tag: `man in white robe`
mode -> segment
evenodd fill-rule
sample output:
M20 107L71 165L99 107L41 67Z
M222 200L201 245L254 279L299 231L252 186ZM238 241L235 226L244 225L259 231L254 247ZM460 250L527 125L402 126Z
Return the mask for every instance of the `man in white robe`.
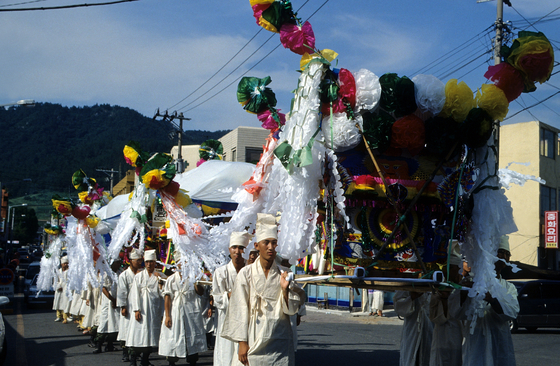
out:
M134 249L129 254L130 265L124 272L119 275L117 291L117 306L120 310L119 328L119 332L117 336L117 341L120 341L123 351L122 362L130 362L130 348L126 346L126 340L128 333L130 321L133 315L130 310L132 306L131 298L130 295L135 276L138 272L142 270L142 266L143 260L141 252Z
M234 342L238 342L238 361L234 359L232 364L256 366L282 366L295 365L295 355L292 329L290 323L290 316L297 313L305 298L305 293L292 281L287 280L288 271L281 273L275 261L277 242L277 228L274 216L266 214L258 214L257 220L255 248L259 249L259 258L252 264L241 269L236 278L222 331L220 335L225 338Z
M97 335L95 339L96 349L92 352L95 354L101 353L103 342L107 343L105 350L107 352L112 352L114 349L113 341L115 341L117 336L119 323L119 313L116 302L117 290L117 281L114 281L109 275L105 274L101 291L101 306L99 316L99 325L97 329ZM120 275L120 269L121 263L120 259L113 262L111 269L115 274L116 276Z
M409 366L413 365L428 366L430 357L433 330L433 326L428 316L431 293L427 292L423 293L403 291L396 291L393 300L395 311L398 315L404 318L401 338L400 353L400 358L399 362L400 366Z
M186 358L189 365L195 365L198 360L198 353L207 351L206 330L203 320L200 298L204 291L202 285L192 284L187 279L183 280L181 272L180 253L175 251L174 257L178 267L177 271L167 279L163 293L165 301L165 309L164 324L161 328L158 353L166 358L171 366L175 365L179 358Z
M460 290L456 289L452 291L439 291L431 295L429 317L434 325L430 358L430 366L461 366L462 362L462 350L463 330L461 318L462 314ZM452 250L449 263L450 273L448 277L450 281L456 284L460 284L462 280L460 269L462 265L462 259L457 241L453 240Z
M487 293L484 300L483 316L478 318L472 334L467 328L463 352L463 366L515 366L516 362L510 328L509 321L516 319L520 309L515 286L501 277L501 271L509 262L511 255L509 248L509 240L507 236L502 236L497 254L498 260L495 264L496 275L500 284L506 291L504 296ZM469 297L463 305L468 307L473 299ZM476 275L473 280L476 281Z
M147 250L144 254L145 270L141 271L135 276L130 295L131 301L131 310L134 315L135 320L130 322L128 334L126 340L126 346L133 348L130 359L130 366L137 366L137 357L142 353L141 366L149 366L149 355L152 351L152 349L158 347L161 325L163 309L163 298L162 291L163 281L155 269L157 259L155 250Z
M58 282L56 286L56 290L54 299L53 304L53 310L56 310L57 314L55 321L62 321L63 324L67 323L69 315L67 311L69 304L69 300L67 296L67 272L69 265L67 256L63 256L60 261L61 267L59 271Z
M245 266L245 261L242 255L252 236L246 232L233 232L230 236L229 249L231 261L224 266L217 268L213 274L212 293L214 304L217 310L218 320L214 353L214 366L230 366L237 353L236 343L221 337L220 335L224 324L226 313L231 295L238 272Z

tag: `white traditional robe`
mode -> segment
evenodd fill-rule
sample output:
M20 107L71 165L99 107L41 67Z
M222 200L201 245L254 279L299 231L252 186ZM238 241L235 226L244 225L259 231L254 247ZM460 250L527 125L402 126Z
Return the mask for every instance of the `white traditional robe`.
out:
M53 310L59 310L65 312L63 313L68 313L70 301L67 296L67 275L68 271L62 271L62 269L59 269L59 280L57 284L56 289L55 296L53 304ZM58 290L61 289L61 291Z
M485 301L484 313L483 317L478 317L473 334L470 334L468 327L465 331L466 335L463 352L463 366L513 366L516 364L512 340L509 323L510 320L516 319L519 312L519 303L517 297L517 291L514 285L501 278L498 280L502 286L507 289L507 297L503 299L497 298L502 308L504 314L499 314L494 311L490 304ZM469 297L462 307L468 307L473 299Z
M80 291L72 291L72 298L69 312L71 315L76 317L80 315L80 309L82 305L82 295Z
M234 342L247 341L249 346L248 359L250 366L267 366L271 365L280 366L295 365L295 356L293 334L290 322L290 315L295 315L305 300L305 293L296 285L290 283L288 305L284 299L280 283L280 270L276 264L271 267L266 278L259 259L252 264L241 269L235 281L221 336ZM242 365L235 356L232 365Z
M129 325L129 329L126 341L126 347L158 347L163 311L163 301L162 292L159 287L159 283L160 277L156 276L155 273L150 276L147 270L143 270L135 276L130 295L132 306L130 310L132 319ZM138 321L135 318L135 311L140 311L142 320Z
M408 291L396 291L393 300L395 308L395 312L404 319L401 341L400 352L400 366L416 365L417 357L419 366L428 366L430 356L432 340L433 326L428 316L429 312L430 293L427 291L413 301Z
M171 312L172 327L168 328L163 322L161 329L158 353L163 356L184 358L188 355L206 351L207 350L206 331L203 320L202 315L200 296L195 292L194 287L189 288L189 282L185 280L182 285L180 273L177 272L167 278L163 294L165 296L170 296L172 301Z
M119 331L119 309L112 306L112 303L106 295L101 291L101 307L99 317L99 326L96 332L105 334L108 333L114 333ZM112 280L109 276L105 275L104 283L103 286L109 293L113 298L116 298L117 292L117 282Z
M237 358L237 343L231 341L221 337L221 334L225 319L226 313L229 303L228 292L232 291L237 276L237 272L231 260L229 263L216 269L213 275L212 294L214 301L214 305L217 310L217 325L216 338L214 352L214 366L230 366L232 359Z
M131 290L134 280L135 275L130 267L120 274L118 278L117 297L116 305L119 310L119 332L117 338L118 341L126 341L130 325L131 318L134 322L134 314L132 311L132 302L130 296ZM127 308L127 316L122 316L121 311L122 306Z
M460 290L454 289L447 299L447 314L444 313L442 301L440 294L431 294L429 319L434 323L434 325L430 357L430 366L441 366L445 365L454 366L460 366L462 363L462 352L463 330L461 319L462 315L462 308L460 302L461 298L461 294Z
M88 328L95 326L95 319L98 308L99 296L99 288L95 288L88 282L88 289L84 292L83 299L85 304L89 299L89 305L86 305L86 308L84 312L84 318L82 323L83 327Z

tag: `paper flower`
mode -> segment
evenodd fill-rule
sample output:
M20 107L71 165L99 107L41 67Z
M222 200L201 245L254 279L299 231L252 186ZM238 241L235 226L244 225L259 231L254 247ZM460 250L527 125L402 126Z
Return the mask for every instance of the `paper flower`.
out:
M266 8L262 7L254 7L257 5L266 5L267 2L256 4L252 7L256 18L255 10L260 13L260 16L257 21L257 23L267 30L278 33L281 28L284 24L292 22L295 23L295 20L291 4L292 3L286 2L275 1L270 3Z
M459 132L460 124L451 118L445 118L438 116L430 118L424 122L426 137L426 150L439 155L446 156L451 148L455 145L459 138Z
M432 75L426 75L420 74L412 78L414 85L416 103L419 109L423 112L430 112L434 115L440 113L445 103L446 98L445 93L445 84L436 77Z
M480 108L473 108L468 114L461 127L461 135L466 145L472 148L477 148L485 145L492 133L492 127L493 119L486 111Z
M524 86L524 79L522 73L509 64L504 62L497 65L491 66L488 67L488 71L483 76L494 82L495 85L503 91L509 103L510 102L516 99L523 92Z
M277 102L274 92L270 88L266 87L271 81L270 75L261 79L254 77L243 77L238 84L237 95L238 102L243 105L243 107L246 111L257 114L271 107L275 107Z
M546 36L542 32L537 33L528 31L521 31L511 47L503 46L502 51L505 61L524 74L526 91L532 91L536 89L534 82L538 82L542 84L550 78L554 64L554 52L552 46Z
M221 142L213 139L205 140L200 146L199 151L199 158L206 160L221 160L223 152L223 146Z
M262 127L271 131L272 132L276 131L279 128L284 125L286 121L285 114L279 113L280 109L276 110L275 109L271 110L265 110L257 114L257 118L262 122ZM273 114L276 113L276 115Z
M168 185L175 175L176 170L175 167L172 163L172 158L169 154L157 153L152 156L145 164L140 173L140 179L149 188L156 190L163 188Z
M423 147L425 142L425 130L424 123L420 118L413 114L410 114L395 121L392 126L391 141L391 147L396 148L405 148L412 152L415 152Z
M338 53L332 50L328 49L323 49L323 50L311 54L307 52L303 54L300 63L300 69L303 71L308 65L311 61L315 59L319 60L325 64L329 65L338 55Z
M280 29L280 39L283 46L290 49L293 52L297 54L302 55L307 52L313 51L315 47L315 38L313 30L310 23L307 21L301 25L297 24L287 23L283 24Z
M71 215L74 204L70 199L60 197L59 195L53 195L52 200L53 208L59 213L63 215L67 216Z
M326 146L332 149L336 152L342 152L354 148L361 142L362 138L358 128L356 126L358 123L362 128L362 117L358 114L355 119L349 119L346 113L333 113L333 115L325 117L322 122L322 130Z
M381 94L381 86L379 82L379 77L372 72L366 69L360 69L358 72L354 73L354 77L356 86L356 102L355 111L357 112L361 110L374 110L378 105Z
M72 178L72 184L75 188L76 190L81 191L86 191L91 187L96 187L97 185L96 180L92 178L89 178L86 174L82 169L79 170L73 173Z
M474 104L472 91L464 81L457 83L457 79L450 79L446 84L445 89L446 99L442 110L440 113L440 117L451 117L456 121L460 123L464 121Z
M147 153L143 152L138 143L134 141L129 141L125 146L123 150L124 155L126 162L130 165L134 167L142 167L147 159L149 157Z
M380 106L386 111L390 113L394 113L397 118L413 113L417 108L414 91L414 84L407 76L399 77L394 73L386 73L379 78L382 90L380 102Z
M391 129L394 122L394 118L384 111L380 111L378 115L370 112L362 114L363 122L363 135L371 149L378 149L382 152L388 148L390 144L391 134Z
M79 220L84 220L89 214L91 210L91 208L89 206L85 205L83 206L75 206L72 210L72 216L73 216Z
M476 102L479 108L483 109L495 120L503 121L503 119L507 116L509 103L506 97L504 92L494 84L483 84L476 95Z

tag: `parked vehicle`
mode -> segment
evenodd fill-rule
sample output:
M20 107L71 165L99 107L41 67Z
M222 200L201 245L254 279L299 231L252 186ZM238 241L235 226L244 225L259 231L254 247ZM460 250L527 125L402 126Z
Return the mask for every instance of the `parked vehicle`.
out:
M24 296L27 297L29 288L32 282L34 277L39 274L40 268L40 264L39 260L34 262L30 263L26 271L24 279Z
M37 285L38 275L35 275L29 287L27 294L29 294L25 298L28 309L36 305L52 305L54 298L54 291L41 291L38 296L38 292Z
M7 352L7 346L6 331L2 313L0 313L0 365L3 365L6 358ZM9 303L9 298L5 296L0 296L0 306Z
M560 328L560 281L534 279L536 280L510 280L510 282L516 286L518 293L518 299L520 307L520 311L516 320L512 321L511 326L512 333L517 331L519 327L523 327L530 331L534 331L538 329L547 327Z

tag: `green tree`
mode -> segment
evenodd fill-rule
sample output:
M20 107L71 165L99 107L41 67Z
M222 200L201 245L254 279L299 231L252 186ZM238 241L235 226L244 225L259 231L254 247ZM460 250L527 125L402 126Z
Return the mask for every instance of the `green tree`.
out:
M13 240L19 240L20 244L26 245L36 243L37 233L39 226L38 221L35 210L33 208L23 207L14 208L14 225Z

